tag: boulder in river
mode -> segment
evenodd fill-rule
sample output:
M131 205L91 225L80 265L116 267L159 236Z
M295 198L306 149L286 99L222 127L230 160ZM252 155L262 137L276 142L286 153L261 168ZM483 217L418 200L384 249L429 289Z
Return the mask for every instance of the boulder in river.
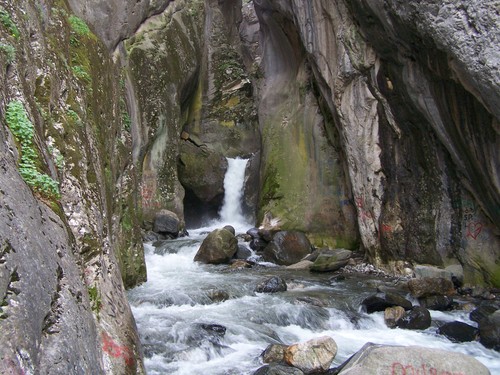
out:
M169 234L175 237L177 237L179 233L180 227L180 221L178 217L175 213L165 209L159 211L155 214L153 227L153 231L156 233L165 234Z
M372 313L378 311L384 311L387 307L400 306L409 311L412 307L412 303L403 297L393 293L385 292L380 292L374 295L365 298L362 302L362 306L366 309L367 313Z
M428 310L424 308L419 306L415 306L409 311L405 315L405 316L400 319L396 322L397 327L404 329L417 330L423 330L429 328L431 324L431 318L430 314Z
M329 249L321 251L311 267L310 266L310 270L314 272L332 272L337 270L345 266L348 262L352 255L352 251L344 249L337 249L331 250Z
M456 342L468 342L476 340L479 332L477 328L463 322L455 321L451 322L448 322L442 325L438 330L438 334L444 335L446 337L451 341Z
M237 251L238 249L238 242L235 236L229 231L225 229L216 229L210 233L204 240L194 258L194 261L210 264L215 264L228 263Z
M497 311L479 322L480 341L485 347L500 351L500 310Z
M287 347L286 345L278 344L271 344L261 353L262 361L265 363L284 363L284 354L285 350Z
M490 371L480 362L471 356L465 354L452 352L433 348L427 348L416 346L387 346L368 343L363 347L343 365L339 375L395 374L461 374L490 375Z
M285 291L287 290L287 285L285 281L281 278L277 276L273 276L273 277L267 279L257 285L255 291L259 293L273 293Z
M436 295L434 296L430 296L419 298L419 302L421 306L431 310L446 311L451 309L453 305L453 297L447 296Z
M408 281L408 287L410 291L413 296L418 298L436 295L451 295L455 294L454 284L450 279L440 278L422 278L420 279L412 279Z
M469 318L473 321L479 323L484 319L488 317L500 308L497 304L486 301L488 302L484 302L469 314Z
M252 254L252 251L245 246L246 245L238 244L238 249L234 256L235 259L240 259L244 260L249 258Z
M278 364L273 364L269 365L266 365L261 367L254 372L253 375L304 375L304 374L300 369L284 365Z
M330 366L337 353L337 345L331 337L327 336L323 336L301 343L291 345L285 349L284 358L286 363L294 367L298 368L306 374L321 372L325 372Z
M272 240L264 249L263 258L267 261L282 265L290 265L298 262L304 258L307 255L311 253L312 247L308 239L304 233L296 231L279 231L274 236Z
M385 309L384 314L384 320L386 324L389 328L393 328L397 327L397 322L402 318L405 316L405 310L403 307L399 306L395 306L393 307L389 307Z

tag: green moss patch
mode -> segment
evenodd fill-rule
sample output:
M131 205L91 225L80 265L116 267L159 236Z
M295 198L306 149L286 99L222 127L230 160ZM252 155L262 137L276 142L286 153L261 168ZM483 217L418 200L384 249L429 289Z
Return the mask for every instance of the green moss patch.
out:
M33 142L34 134L34 128L26 113L25 109L22 103L18 101L13 101L8 104L6 114L6 121L20 147L21 158L19 166L20 173L25 182L37 192L50 199L60 199L59 183L46 174L40 172L37 167L37 163L39 163L39 156L37 151Z

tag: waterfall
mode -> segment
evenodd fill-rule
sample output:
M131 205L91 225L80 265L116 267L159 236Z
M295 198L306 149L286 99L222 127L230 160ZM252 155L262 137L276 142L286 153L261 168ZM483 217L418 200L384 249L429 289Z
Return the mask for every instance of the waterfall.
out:
M219 213L221 223L231 225L235 227L244 227L248 229L250 226L243 214L241 205L242 201L244 186L245 171L248 159L228 158L228 167L224 181L224 187L225 193L222 207Z

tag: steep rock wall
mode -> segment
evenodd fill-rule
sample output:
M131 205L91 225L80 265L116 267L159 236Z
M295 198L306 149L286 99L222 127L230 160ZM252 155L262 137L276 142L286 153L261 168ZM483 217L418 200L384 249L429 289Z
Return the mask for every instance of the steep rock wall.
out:
M0 330L7 339L0 342L0 373L103 373L126 374L143 373L142 356L134 320L127 301L122 280L129 286L145 280L144 257L140 239L137 182L131 159L131 137L126 127L126 106L120 100L124 89L119 85L120 71L109 57L107 50L82 20L73 15L65 1L38 2L28 0L16 2L1 1L2 21L0 25L0 150L2 170L0 182L0 297L1 301ZM25 141L27 132L33 135L32 141Z
M311 67L315 82L339 132L352 192L362 242L371 260L380 264L403 260L442 265L459 262L463 265L469 282L499 283L498 173L498 117L496 103L498 99L498 53L493 46L498 45L498 19L494 2L448 2L438 5L431 2L327 1L290 2L263 0L254 2L259 13L269 14L269 18L288 20L286 33L279 46L290 46L297 58L285 65L273 64L266 74L279 77L282 72L299 71L306 57ZM269 88L278 97L284 82L290 82L289 76ZM263 42L276 38L276 32L262 27ZM278 54L282 50L275 48L270 54ZM279 22L277 27L284 29L284 22Z
M294 15L287 2L276 6L266 1L255 2L261 32L262 68L265 78L261 85L259 115L262 137L261 187L259 209L259 220L268 212L279 218L284 229L303 230L318 245L354 248L358 247L358 238L353 201L343 163L343 154L339 146L339 134L333 126L333 118L330 113L325 113L318 99L310 65L299 33L294 23Z

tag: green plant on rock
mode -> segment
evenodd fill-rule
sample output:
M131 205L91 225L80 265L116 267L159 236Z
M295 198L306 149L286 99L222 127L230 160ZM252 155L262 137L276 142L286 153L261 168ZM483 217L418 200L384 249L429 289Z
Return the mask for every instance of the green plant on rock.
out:
M4 54L6 59L7 65L11 64L15 59L15 55L16 51L15 49L12 45L3 43L0 43L0 53Z
M95 285L91 287L88 287L88 291L92 310L95 314L99 315L99 314L102 304L101 296L97 287Z
M91 35L91 31L87 24L81 19L74 15L71 15L68 19L69 24L72 31L78 35L81 36L89 36Z
M0 7L0 22L5 28L9 33L11 35L17 39L18 37L19 39L20 34L19 30L8 12L2 7Z
M91 82L91 78L90 74L86 71L84 67L79 65L75 65L77 66L72 66L72 71L75 76L76 77L85 81L88 83L89 83Z
M19 165L19 170L21 175L25 182L37 192L50 199L60 199L59 183L46 174L38 172L37 165L38 155L33 142L34 134L34 126L28 118L23 104L18 101L13 101L8 104L5 117L9 127L20 146L21 159Z

